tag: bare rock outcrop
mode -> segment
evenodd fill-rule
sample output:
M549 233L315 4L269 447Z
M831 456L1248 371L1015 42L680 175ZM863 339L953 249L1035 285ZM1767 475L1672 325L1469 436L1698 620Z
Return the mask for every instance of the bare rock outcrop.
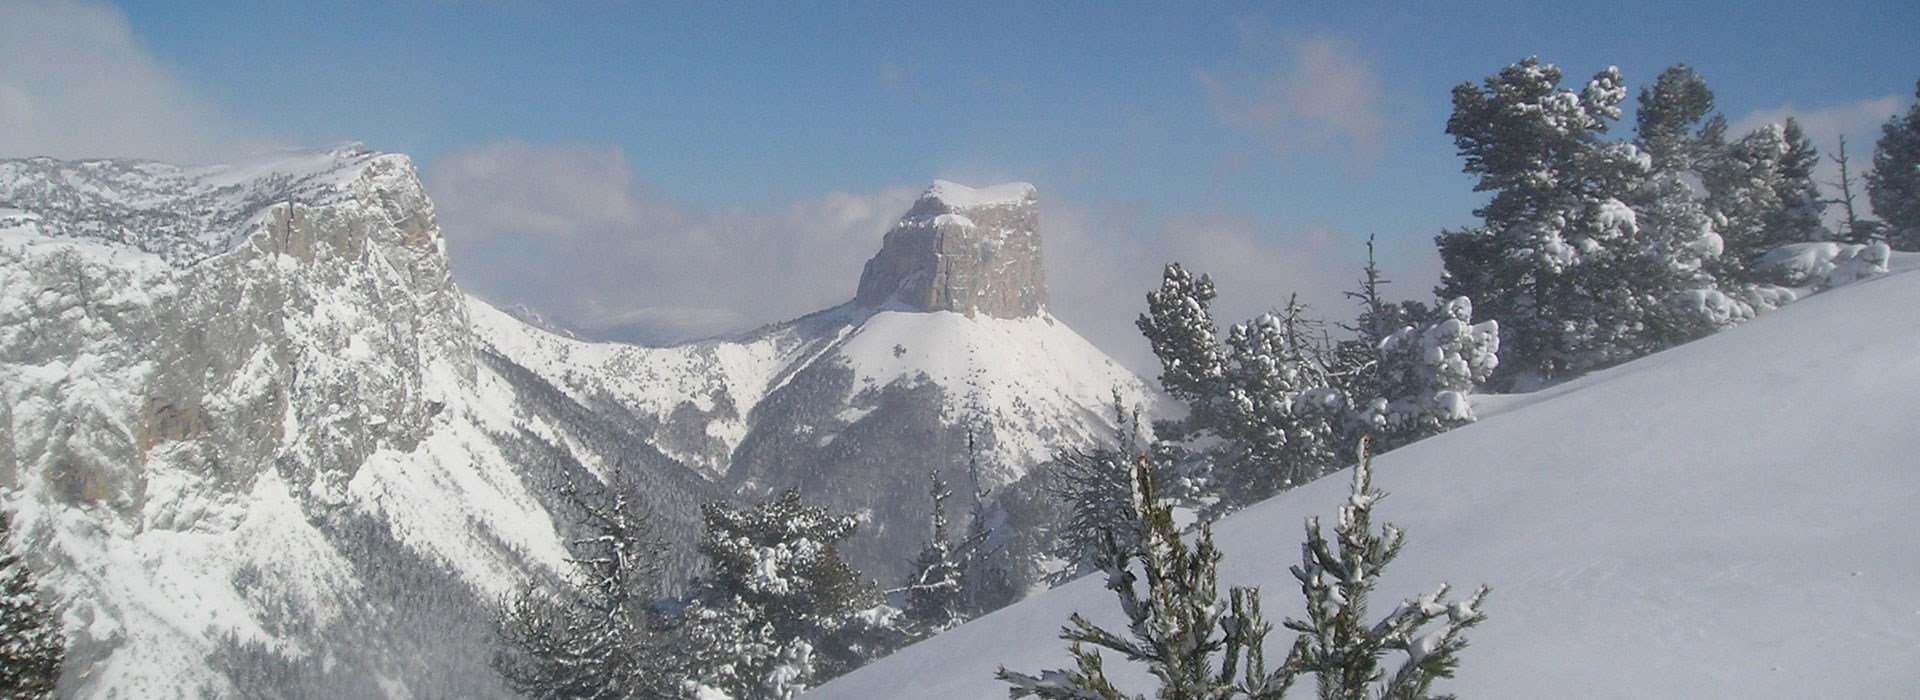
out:
M856 306L874 309L889 308L916 311L950 311L1004 318L1022 318L1038 315L1048 302L1042 265L1036 189L1028 183L1008 183L977 189L938 179L884 238L882 249L866 264L855 299Z

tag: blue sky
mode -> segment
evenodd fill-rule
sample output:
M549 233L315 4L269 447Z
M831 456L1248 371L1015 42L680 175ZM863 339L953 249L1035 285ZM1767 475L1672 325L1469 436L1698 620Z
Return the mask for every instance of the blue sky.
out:
M1097 342L1140 366L1128 326L1166 259L1184 259L1220 277L1224 320L1259 312L1295 289L1332 315L1346 314L1338 288L1353 277L1367 233L1378 234L1403 296L1424 297L1438 267L1429 239L1443 227L1470 224L1476 195L1443 131L1450 89L1531 54L1564 67L1571 83L1616 64L1636 88L1675 60L1694 64L1737 125L1800 114L1826 150L1840 132L1864 155L1879 122L1909 104L1920 69L1920 2L1751 3L1735 12L1711 3L1419 3L1240 3L542 3L506 1L0 3L0 107L0 156L141 156L206 161L264 148L353 140L414 156L439 207L463 285L498 302L533 304L575 324L664 338L730 330L788 317L845 299L886 226L931 179L1033 181L1042 194L1056 312Z

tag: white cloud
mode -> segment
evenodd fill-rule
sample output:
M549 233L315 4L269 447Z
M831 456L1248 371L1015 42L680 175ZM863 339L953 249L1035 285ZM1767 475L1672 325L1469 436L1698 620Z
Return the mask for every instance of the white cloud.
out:
M1332 35L1289 36L1274 40L1262 24L1248 24L1241 27L1239 59L1236 64L1217 70L1195 70L1195 78L1205 90L1209 107L1223 123L1260 134L1272 150L1282 154L1301 151L1347 151L1369 161L1384 150L1387 129L1380 81L1376 69L1348 42Z
M135 39L125 16L114 7L74 0L36 2L0 0L0 157L52 156L61 158L140 157L185 162L211 162L229 159L272 146L264 139L247 133L224 119Z
M832 306L852 298L864 261L878 250L882 235L919 193L905 186L874 193L838 193L771 207L738 206L709 210L670 200L640 183L618 147L502 142L461 151L428 165L423 172L447 235L456 272L463 286L497 303L531 305L574 327L595 334L654 342L679 340L739 330Z

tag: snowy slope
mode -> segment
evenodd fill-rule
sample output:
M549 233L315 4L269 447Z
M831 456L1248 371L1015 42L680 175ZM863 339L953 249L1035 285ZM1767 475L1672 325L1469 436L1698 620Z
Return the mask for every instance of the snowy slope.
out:
M850 369L854 381L843 401L866 389L901 383L929 382L946 388L940 414L946 425L974 424L999 436L985 455L987 487L1007 484L1066 444L1089 444L1108 436L1110 416L1104 414L1117 391L1126 406L1140 406L1150 399L1143 382L1049 314L1017 319L966 316L955 312L860 311L845 306L734 338L659 348L575 340L533 328L476 299L468 299L477 334L494 349L552 381L580 400L609 399L641 415L667 417L683 411L702 416L704 451L664 433L656 445L673 457L706 468L714 479L725 479L729 460L752 426L751 414L768 397L810 366L825 365ZM874 409L852 401L838 417L849 424ZM831 443L830 432L816 437Z
M981 488L1007 485L1066 447L1084 448L1111 441L1113 397L1133 408L1150 401L1144 383L1049 314L1009 319L942 311L867 310L849 304L736 337L661 348L577 341L534 329L477 300L468 300L477 335L485 347L528 369L579 403L631 425L655 450L703 470L714 482L751 497L796 485L814 501L863 518L861 530L844 551L859 568L882 581L893 581L929 535L925 485L927 471L939 469L950 483L968 484L967 438L975 436Z
M1375 598L1376 611L1445 580L1459 587L1490 584L1489 620L1472 634L1459 677L1439 688L1466 698L1912 698L1920 679L1920 538L1913 523L1920 514L1920 304L1920 274L1903 272L1818 295L1721 334L1573 382L1551 396L1378 458L1376 484L1391 494L1376 513L1410 530L1409 543ZM1004 698L1005 686L992 679L997 665L1028 672L1069 666L1056 632L1074 610L1111 625L1118 616L1111 594L1089 578L1037 596L894 655L813 692L807 698ZM1215 534L1226 555L1222 584L1260 585L1272 618L1298 609L1298 590L1286 568L1297 561L1303 518L1331 515L1348 485L1338 475L1275 498L1220 522Z

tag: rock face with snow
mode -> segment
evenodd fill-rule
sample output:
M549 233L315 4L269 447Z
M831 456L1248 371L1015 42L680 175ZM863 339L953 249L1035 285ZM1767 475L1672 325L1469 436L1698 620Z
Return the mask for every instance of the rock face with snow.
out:
M1008 183L977 189L938 179L919 199L904 218L886 234L881 250L866 264L854 302L863 309L898 308L919 312L952 311L972 316L977 313L1000 318L1036 317L1048 303L1042 265L1036 189L1028 183Z
M531 329L479 304L474 318L487 347L538 374L573 397L638 426L663 453L704 470L712 479L748 499L796 485L814 501L862 518L861 530L842 550L862 570L892 587L931 533L926 474L937 470L958 492L1003 487L1062 449L1091 447L1114 439L1114 399L1131 409L1150 401L1145 384L1045 311L1034 188L1022 182L978 189L937 181L886 236L881 251L867 265L855 299L847 304L732 338L661 348L575 341Z
M500 696L504 691L486 668L491 601L524 581L553 576L565 567L567 526L548 513L551 483L615 468L648 475L660 491L667 522L692 523L694 504L714 493L701 479L621 433L598 425L526 372L474 346L465 300L452 283L434 213L407 158L346 147L233 166L183 168L148 162L0 161L0 476L8 507L20 513L17 530L59 604L72 643L62 696L238 697L262 694Z

